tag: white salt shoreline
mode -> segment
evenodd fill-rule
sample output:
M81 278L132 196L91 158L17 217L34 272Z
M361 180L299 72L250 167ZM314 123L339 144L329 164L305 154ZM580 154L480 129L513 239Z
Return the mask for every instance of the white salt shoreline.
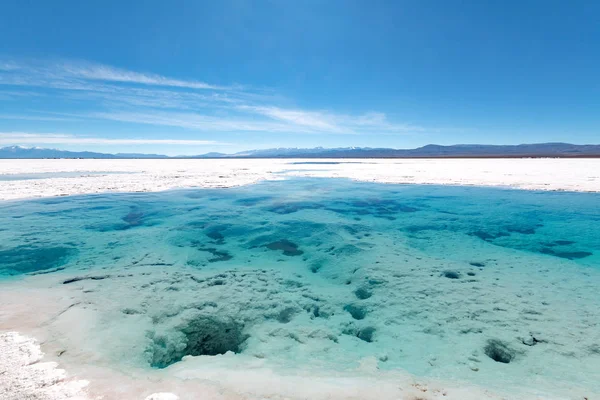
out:
M241 186L265 180L275 180L290 177L322 177L347 178L362 181L407 184L435 184L491 186L530 190L600 192L600 159L304 159L228 159L110 160L0 160L0 200L10 200L68 195L116 192L150 192L181 188L209 188Z
M178 394L165 391L145 395L149 387L161 384L151 380L134 383L126 382L133 378L113 372L101 371L98 375L103 383L94 386L92 382L71 376L55 362L42 360L44 355L35 339L15 332L0 333L0 397L4 400L148 400L245 400L286 399L292 400L319 399L327 400L346 399L377 400L381 399L408 400L463 400L550 399L545 397L518 394L510 395L493 393L488 390L474 386L452 384L418 379L400 371L375 376L376 368L367 359L361 369L363 373L350 376L333 373L329 376L299 374L295 375L284 375L267 369L253 368L248 370L228 367L231 355L219 356L215 362L206 363L198 359L205 357L187 357L172 373L179 382L177 386L183 393L181 398ZM166 387L173 387L174 383L172 378L163 380ZM225 364L219 365L222 359Z
M61 400L65 399L82 400L89 399L85 393L85 388L88 384L86 380L67 379L66 372L58 368L56 362L41 362L43 354L38 344L31 338L21 335L15 332L0 333L0 398L7 400L29 399L44 400Z
M90 397L87 391L88 381L70 377L65 370L59 368L56 362L48 361L42 362L44 355L35 339L22 335L17 332L5 332L0 334L0 397L4 400L20 400L24 399L37 400L88 400L100 398L96 396ZM153 393L144 400L178 400L178 396L171 393Z

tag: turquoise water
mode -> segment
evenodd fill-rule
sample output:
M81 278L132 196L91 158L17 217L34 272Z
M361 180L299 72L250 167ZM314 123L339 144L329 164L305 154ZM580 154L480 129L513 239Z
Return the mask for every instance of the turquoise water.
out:
M417 375L464 380L484 385L573 386L600 393L600 345L598 279L600 268L600 195L594 194L525 191L479 188L372 184L330 179L301 179L262 183L234 189L173 191L157 193L75 196L0 204L0 272L6 285L27 285L42 279L48 290L63 291L79 301L62 319L79 307L78 318L84 315L86 341L77 341L56 322L53 331L74 359L88 351L97 355L88 362L138 369L167 370L186 356L212 356L231 352L288 368L299 365L342 370L356 367L363 359L374 359L381 370L405 369ZM536 378L524 384L523 376Z

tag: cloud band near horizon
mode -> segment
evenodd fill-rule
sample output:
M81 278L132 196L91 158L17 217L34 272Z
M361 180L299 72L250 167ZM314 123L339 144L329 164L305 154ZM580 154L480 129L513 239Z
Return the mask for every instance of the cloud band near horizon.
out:
M421 133L426 129L415 125L390 122L384 113L372 111L354 115L327 110L308 110L286 105L294 102L274 94L271 90L259 89L241 85L215 85L200 81L174 78L152 73L144 73L83 61L31 61L5 60L0 62L0 97L20 99L36 96L76 105L76 110L66 112L52 108L53 101L39 109L27 110L22 116L15 113L0 115L0 119L57 121L61 118L75 118L84 120L91 124L98 120L111 121L118 123L161 126L181 128L195 135L218 131L227 132L259 132L309 134L356 135ZM3 87L27 88L27 91L2 91Z

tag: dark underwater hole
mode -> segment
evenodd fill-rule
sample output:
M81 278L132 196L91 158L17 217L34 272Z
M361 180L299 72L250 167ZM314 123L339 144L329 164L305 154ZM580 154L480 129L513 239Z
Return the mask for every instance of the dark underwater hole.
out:
M342 331L343 334L348 335L354 336L365 342L369 343L373 342L374 338L374 333L376 332L376 328L369 326L358 328L354 326L350 326Z
M493 360L497 362L509 364L515 357L515 351L509 347L506 343L496 339L489 339L484 349L484 353Z
M224 236L220 231L216 229L213 229L206 232L206 236L213 240L218 241L216 242L222 243L224 240Z
M278 241L270 243L264 246L271 250L281 250L285 256L298 256L303 254L303 251L298 249L298 245L286 239L283 239Z
M359 287L361 288L357 288L354 293L357 298L361 300L364 300L369 298L372 296L372 292L368 289L364 287Z
M311 265L310 266L309 268L312 273L316 273L320 271L318 270L321 270L323 266L321 262L316 262Z
M344 306L344 310L348 312L351 315L353 319L357 320L361 320L365 318L367 314L367 310L363 307L358 305L350 304L346 304L348 305Z
M366 327L359 330L358 329L357 336L358 338L366 342L371 343L373 340L373 336L376 330L375 328L371 327Z
M297 308L289 307L282 310L277 314L277 318L278 322L283 323L289 323L297 313L298 312Z
M459 272L451 270L447 270L442 272L441 276L443 276L450 279L459 279L461 276Z
M132 208L128 214L123 217L122 216L122 221L126 223L129 228L130 228L143 225L145 215L142 211L134 207L132 207Z
M201 316L190 321L179 330L183 336L174 335L177 339L161 336L153 337L151 366L155 368L165 368L181 360L186 356L199 356L203 355L214 356L229 352L238 353L242 351L243 345L249 335L243 333L244 325L233 320L225 320L210 316Z
M373 336L376 331L375 327L368 326L359 328L354 327L350 327L346 329L341 333L348 335L354 336L365 342L369 343L373 342Z

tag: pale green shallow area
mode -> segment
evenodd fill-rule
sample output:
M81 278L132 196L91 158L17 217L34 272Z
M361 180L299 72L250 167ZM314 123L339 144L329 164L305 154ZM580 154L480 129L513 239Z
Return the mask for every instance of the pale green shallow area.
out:
M263 183L241 188L71 197L4 203L0 208L0 271L5 289L38 288L41 293L56 293L73 303L42 324L47 337L67 363L109 366L120 371L169 370L186 366L179 362L185 355L212 356L232 351L241 360L258 359L276 369L309 368L340 371L354 369L367 359L381 370L404 369L419 376L463 381L491 388L527 390L537 393L572 393L591 395L600 393L600 234L599 195L455 187L384 185L329 179L300 179ZM0 319L1 328L20 330L7 311Z

